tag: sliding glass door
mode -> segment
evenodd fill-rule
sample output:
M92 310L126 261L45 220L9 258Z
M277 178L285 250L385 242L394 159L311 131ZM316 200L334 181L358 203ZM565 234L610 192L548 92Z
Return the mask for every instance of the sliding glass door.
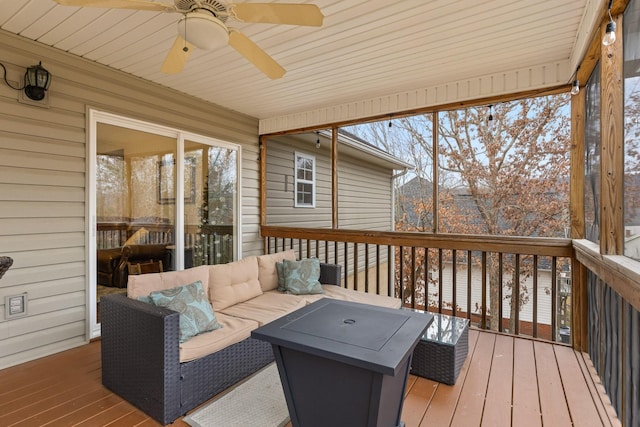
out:
M129 275L176 270L199 265L225 263L238 259L239 201L239 146L173 129L99 112L91 111L90 173L89 210L91 214L89 246L91 337L99 335L99 301L102 296L113 293L125 293Z
M226 263L234 259L237 223L234 218L237 210L238 180L237 168L238 158L236 150L225 147L218 147L185 140L185 166L192 169L191 173L185 175L185 190L192 203L185 203L184 220L185 239L184 244L185 267Z

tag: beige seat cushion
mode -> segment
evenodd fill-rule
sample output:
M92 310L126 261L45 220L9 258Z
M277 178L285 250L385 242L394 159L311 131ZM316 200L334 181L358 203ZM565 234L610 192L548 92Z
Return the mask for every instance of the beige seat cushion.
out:
M230 345L234 344L250 337L251 331L255 329L259 326L257 322L251 320L228 316L222 313L216 313L216 317L222 328L200 334L193 337L185 342L180 344L180 362L184 362L197 359L225 348Z
M127 294L130 298L136 298L142 296L147 296L152 292L190 284L199 280L202 283L205 294L209 297L209 266L206 265L178 271L172 271L139 275L130 275L128 279Z
M262 294L262 290L258 278L258 262L256 256L251 256L241 260L226 264L222 264L209 266L209 298L216 312L220 311L228 307L248 300L256 297Z
M276 290L267 292L255 298L229 307L221 311L225 314L253 320L258 322L261 326L305 306L307 304L305 299L300 296L284 294Z
M276 267L276 262L281 262L286 259L289 260L296 260L295 250L291 249L289 250L266 255L258 256L259 275L259 279L262 290L264 292L277 289L278 285L278 277Z
M345 301L349 301L374 305L383 307L399 309L402 305L400 299L391 297L357 291L332 285L322 285L326 297L338 299ZM314 295L310 295L306 297L313 296Z

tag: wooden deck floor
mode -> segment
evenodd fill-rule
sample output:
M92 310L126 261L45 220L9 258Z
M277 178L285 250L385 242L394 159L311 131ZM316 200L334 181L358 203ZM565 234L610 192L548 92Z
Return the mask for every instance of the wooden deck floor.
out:
M402 418L407 427L430 426L580 426L620 426L587 356L563 346L491 333L472 330L470 334L470 348L468 358L454 387L412 376L409 380ZM100 380L100 341L82 347L0 371L0 426L158 426L156 422L103 387ZM187 426L180 418L173 426Z

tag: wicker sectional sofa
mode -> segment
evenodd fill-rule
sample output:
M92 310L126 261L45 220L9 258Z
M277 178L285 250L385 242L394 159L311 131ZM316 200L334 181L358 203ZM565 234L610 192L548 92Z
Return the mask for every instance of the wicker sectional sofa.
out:
M286 259L295 259L293 250L273 254L249 257L228 264L196 267L180 271L131 276L126 295L110 295L102 298L100 304L101 318L102 384L161 423L167 424L271 362L274 358L270 344L250 337L252 330L321 298L326 297L396 308L402 306L399 299L360 292L340 287L342 266L322 263L320 279L324 293L309 295L291 295L277 291L278 279L275 263ZM198 335L183 343L179 342L179 313L139 301L137 297L148 295L152 291L188 284L197 280L201 281L222 328Z

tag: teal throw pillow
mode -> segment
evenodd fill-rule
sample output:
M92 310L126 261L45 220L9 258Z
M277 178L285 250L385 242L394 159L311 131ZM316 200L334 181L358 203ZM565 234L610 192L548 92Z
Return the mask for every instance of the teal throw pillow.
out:
M180 314L179 324L180 328L180 343L184 342L196 335L201 333L218 329L222 327L216 318L213 309L204 292L201 281L197 281L189 285L177 287L160 291L155 291L150 294L150 298L156 306L167 308L176 311Z
M154 305L153 301L149 295L145 296L140 296L136 297L136 300L149 304Z
M286 291L283 262L276 262L276 268L278 279L278 283L277 290L281 292L285 292Z
M318 258L309 258L298 261L283 260L283 274L285 282L285 293L298 295L311 294L320 294L324 292L319 281L320 273L320 263Z

